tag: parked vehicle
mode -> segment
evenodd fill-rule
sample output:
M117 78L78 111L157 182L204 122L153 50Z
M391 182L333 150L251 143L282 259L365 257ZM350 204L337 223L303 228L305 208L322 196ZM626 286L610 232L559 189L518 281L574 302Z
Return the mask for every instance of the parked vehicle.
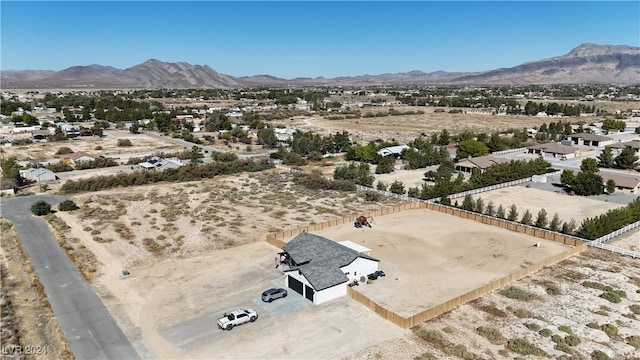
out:
M225 313L222 317L217 320L217 324L220 329L226 330L230 330L234 327L248 322L253 322L258 319L258 315L256 311L252 309L239 309L233 311L229 313Z
M271 303L274 300L281 298L285 298L288 294L286 289L282 288L272 288L267 290L262 293L262 301Z
M378 277L382 277L386 276L385 272L381 270L379 270L373 273L378 275Z
M359 286L359 283L357 279L355 279L347 285L350 287L357 286Z
M376 280L379 276L379 275L375 273L370 273L372 274L367 275L367 278L370 280Z

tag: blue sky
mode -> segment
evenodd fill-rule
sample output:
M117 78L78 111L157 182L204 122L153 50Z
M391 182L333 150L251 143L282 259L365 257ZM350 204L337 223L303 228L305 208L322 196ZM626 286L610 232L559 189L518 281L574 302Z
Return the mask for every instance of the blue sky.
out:
M421 71L484 71L562 55L583 43L640 46L640 1L532 1L410 1L406 2L366 1L273 2L265 1L197 1L193 2L151 1L69 1L2 1L0 5L0 70L61 70L71 66L97 64L124 69L153 58L163 61L208 65L218 72L235 76L266 74L289 79L297 77L330 77Z

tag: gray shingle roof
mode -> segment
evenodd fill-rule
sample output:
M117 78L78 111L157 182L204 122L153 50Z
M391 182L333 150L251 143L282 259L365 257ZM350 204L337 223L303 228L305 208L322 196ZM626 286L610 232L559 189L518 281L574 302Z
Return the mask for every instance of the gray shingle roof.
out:
M282 247L286 251L297 266L287 271L292 271L299 270L302 275L306 278L316 291L322 290L348 281L347 277L340 268L345 266L351 263L359 257L365 258L374 261L379 261L379 260L363 254L324 237L306 232L302 232Z
M574 139L581 138L585 140L592 141L604 141L611 140L613 139L606 136L605 136L589 133L579 133L575 134L572 134L568 136L572 139Z

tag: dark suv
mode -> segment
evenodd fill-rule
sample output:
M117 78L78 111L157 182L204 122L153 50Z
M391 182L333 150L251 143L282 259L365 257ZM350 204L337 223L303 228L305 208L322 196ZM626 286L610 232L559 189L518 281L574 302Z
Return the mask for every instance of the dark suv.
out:
M268 290L267 290L262 293L262 301L271 303L274 300L281 298L285 298L287 295L287 290L283 288L272 288Z

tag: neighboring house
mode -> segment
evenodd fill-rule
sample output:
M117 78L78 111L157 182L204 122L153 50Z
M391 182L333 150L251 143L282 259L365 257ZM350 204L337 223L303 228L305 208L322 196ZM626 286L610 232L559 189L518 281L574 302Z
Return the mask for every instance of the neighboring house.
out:
M555 158L567 159L576 157L579 151L578 148L554 142L548 142L550 143L539 144L526 147L528 153L543 156L551 156Z
M593 147L603 147L611 145L615 142L613 139L609 137L590 133L579 133L577 134L573 134L568 136L568 140L569 139L576 145L588 146Z
M407 145L400 145L396 146L386 147L377 151L378 154L384 157L392 155L398 157L400 157L402 151L406 149L410 149L411 148Z
M90 161L94 161L99 157L83 152L76 152L71 154L62 156L61 159L64 163L70 164L74 166L79 163L81 162Z
M635 151L636 155L640 155L640 141L638 140L631 140L633 141L621 142L610 145L610 147L613 151L611 152L615 155L614 156L619 154L624 148L629 147L633 149Z
M363 277L378 270L378 260L367 255L370 250L357 244L350 242L339 243L321 236L303 232L284 245L280 254L284 263L290 266L284 270L285 276L285 285L303 296L317 305L336 298L346 295L348 284L355 279L359 280Z
M56 174L52 171L48 169L44 168L29 168L24 170L20 170L20 176L28 181L34 181L39 183L50 182L54 182L59 179Z
M485 156L472 158L463 159L455 164L455 170L460 172L467 173L471 174L474 168L478 168L482 172L492 165L503 163L507 163L511 160L501 158L497 158L490 155Z
M180 166L186 165L177 158L162 158L155 156L153 156L146 161L138 164L138 168L149 170L155 170L162 171L166 169L182 167Z
M640 185L640 176L627 175L616 173L606 172L600 171L599 174L602 178L605 184L608 180L612 180L616 183L616 188L620 190L624 190L628 191L632 193L637 193L638 189Z
M43 129L45 130L36 130L31 132L31 136L33 141L38 141L40 142L47 141L49 137L51 134L49 130Z

